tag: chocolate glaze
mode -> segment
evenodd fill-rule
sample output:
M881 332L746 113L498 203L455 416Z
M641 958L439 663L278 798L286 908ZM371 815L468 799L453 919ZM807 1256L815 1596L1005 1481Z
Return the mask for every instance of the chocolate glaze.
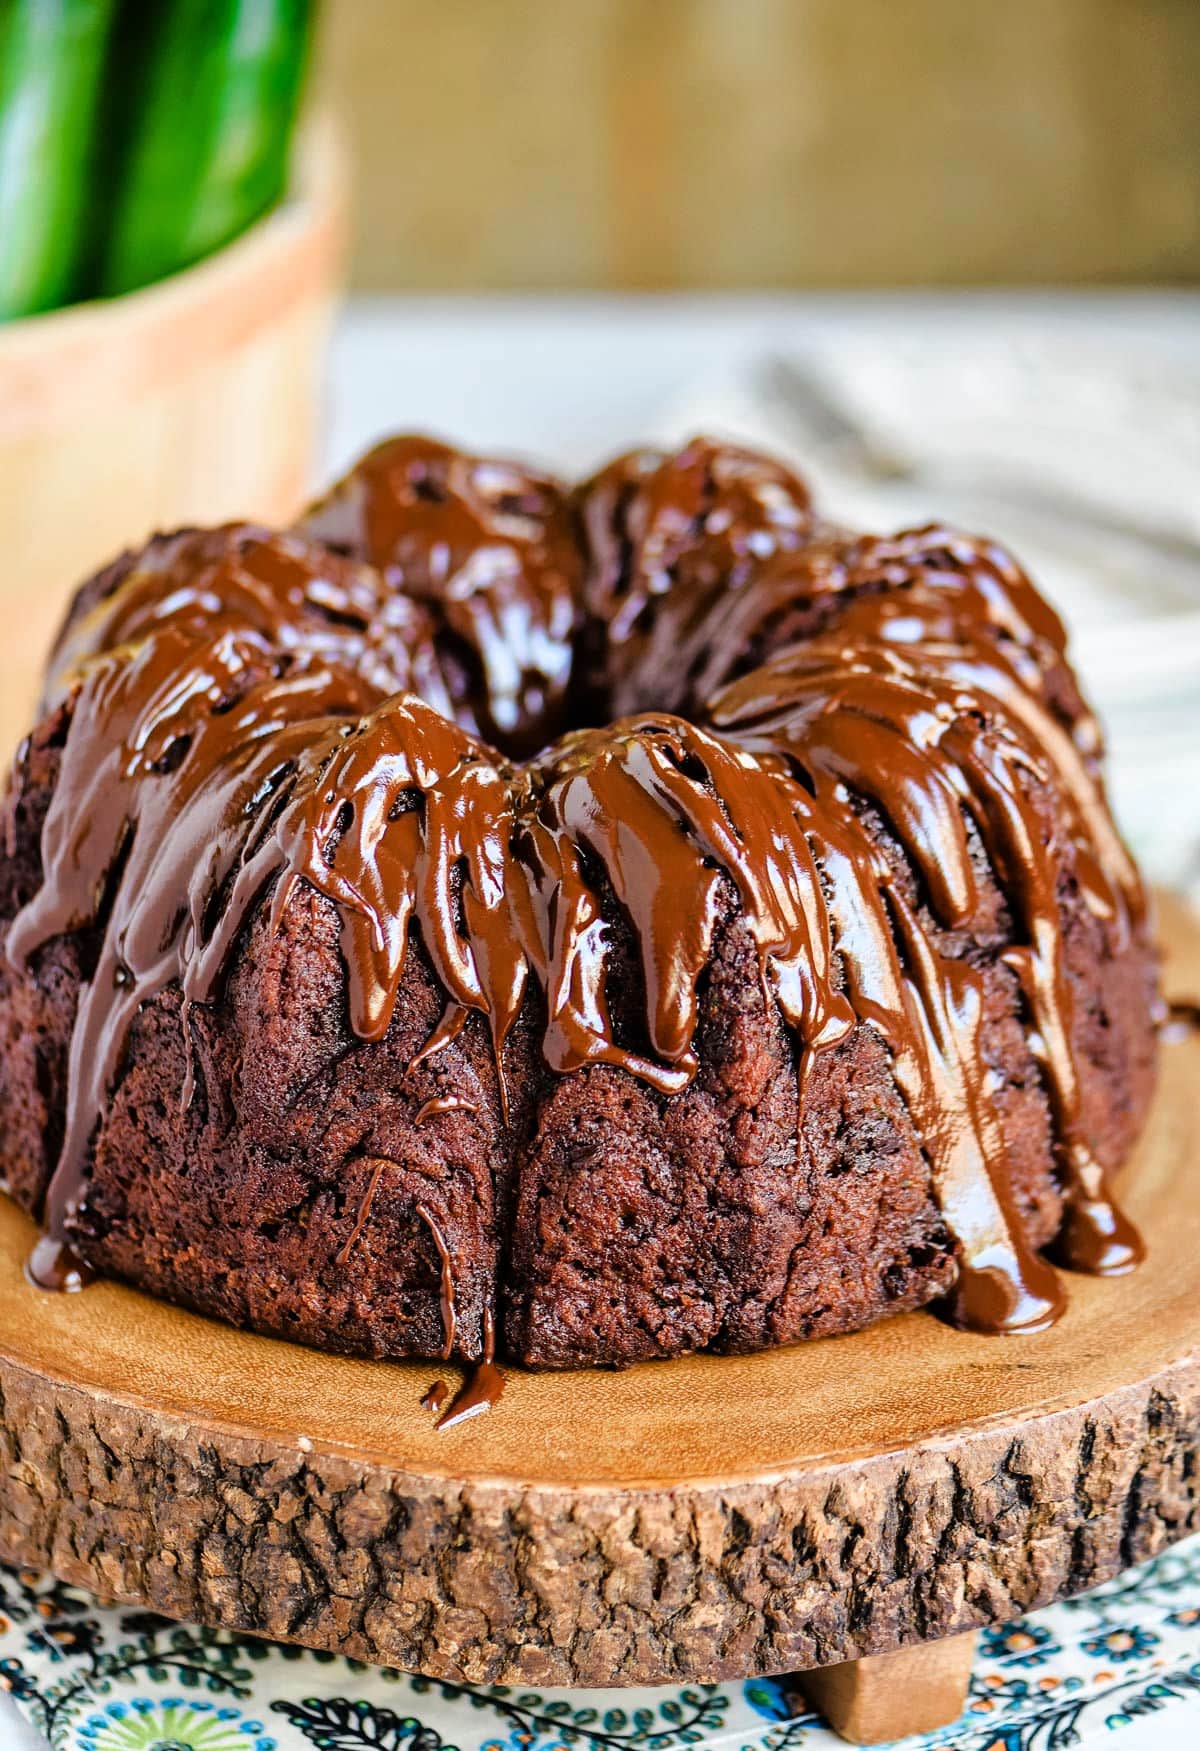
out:
M632 712L648 704L672 710L681 709L692 664L707 645L710 620L719 603L735 598L771 559L804 546L815 528L807 485L779 462L747 450L696 438L674 455L641 448L613 460L575 495L588 557L584 585L586 665L585 685L594 691L597 709L604 717Z
M1013 561L994 545L934 526L885 539L852 536L815 522L804 486L776 464L697 441L673 460L646 453L618 461L576 496L587 559L573 542L568 504L551 481L406 438L376 450L306 522L307 533L272 536L242 527L162 538L109 573L61 641L50 696L70 700L71 722L43 835L44 885L13 923L7 953L20 966L56 935L92 928L101 947L73 1029L66 1137L44 1208L47 1231L61 1244L78 1232L91 1144L136 1009L169 984L181 987L186 1041L193 1007L216 1000L234 943L260 905L278 922L301 881L338 909L351 1028L366 1041L388 1031L415 929L447 999L442 1021L415 1061L441 1050L477 1011L490 1031L503 1099L505 1042L524 1005L539 1017L543 1056L556 1073L617 1064L669 1098L695 1076L697 1001L722 906L732 894L756 943L765 1002L776 1004L795 1041L803 1087L814 1057L865 1026L881 1035L930 1164L935 1193L961 1259L955 1316L980 1330L1038 1329L1060 1308L1058 1278L1026 1242L1009 1181L1001 1126L980 1044L984 975L967 957L942 953L942 933L971 924L982 901L974 857L981 853L1012 914L1008 963L1024 994L1028 1034L1051 1104L1068 1206L1059 1248L1066 1262L1097 1273L1129 1269L1140 1243L1113 1201L1085 1126L1072 1046L1075 1022L1059 927L1059 894L1073 886L1114 933L1143 927L1141 884L1108 816L1099 777L1100 737L1066 667L1063 628ZM633 926L645 997L641 1026L616 1026L608 1002L614 905ZM575 729L519 765L510 756L563 724L569 683L582 715L618 707L614 722ZM446 1355L457 1332L451 1252L441 1222L419 1205L441 1260ZM484 1372L440 1427L493 1403L500 1386ZM418 1121L470 1104L446 1097L424 1103ZM377 1166L345 1257L369 1214ZM479 739L484 724L510 753Z
M555 480L508 461L471 457L429 438L406 436L388 440L370 452L305 518L302 527L329 547L378 566L396 600L420 601L429 611L449 676L457 721L518 755L535 751L563 727L580 593L581 560L565 495Z
M141 553L125 557L97 579L60 639L52 660L50 697L72 683L87 662L99 654L129 647L167 627L201 643L218 629L261 639L277 661L300 657L351 671L380 696L411 690L448 717L454 708L436 645L436 622L417 601L396 592L373 566L354 563L296 532L272 533L248 524L155 537Z

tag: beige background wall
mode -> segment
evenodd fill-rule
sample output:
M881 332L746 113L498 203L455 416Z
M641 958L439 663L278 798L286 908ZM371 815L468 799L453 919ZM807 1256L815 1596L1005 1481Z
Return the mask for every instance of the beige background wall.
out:
M731 286L1200 278L1200 0L325 0L315 86L341 109L360 174L355 278L361 287Z

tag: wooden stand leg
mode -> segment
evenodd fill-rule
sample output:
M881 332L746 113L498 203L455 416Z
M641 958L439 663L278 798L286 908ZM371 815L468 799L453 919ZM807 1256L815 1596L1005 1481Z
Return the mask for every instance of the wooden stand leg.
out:
M842 1738L859 1745L879 1744L953 1723L964 1709L976 1638L974 1631L895 1652L835 1665L799 1675L799 1684L806 1698Z

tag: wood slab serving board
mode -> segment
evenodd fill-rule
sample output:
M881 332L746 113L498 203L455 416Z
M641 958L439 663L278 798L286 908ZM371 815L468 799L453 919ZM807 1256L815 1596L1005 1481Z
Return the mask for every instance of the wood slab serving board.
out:
M0 1559L46 1568L111 1598L439 1676L524 1684L612 1684L742 1677L881 1655L1015 1615L1107 1578L1200 1526L1200 1038L1164 1046L1162 1083L1146 1137L1123 1177L1123 1196L1149 1243L1145 1266L1119 1282L1070 1277L1067 1315L1043 1335L1002 1339L959 1333L928 1312L894 1319L858 1335L740 1359L702 1357L615 1373L511 1374L495 1411L439 1435L418 1400L442 1369L338 1359L228 1329L108 1283L67 1298L29 1288L21 1271L35 1231L7 1200L0 1199ZM1163 905L1169 990L1200 995L1200 927L1176 905Z

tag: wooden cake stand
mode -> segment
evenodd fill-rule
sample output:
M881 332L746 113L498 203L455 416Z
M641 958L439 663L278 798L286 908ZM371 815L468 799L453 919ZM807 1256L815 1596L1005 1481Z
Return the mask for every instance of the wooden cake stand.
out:
M111 1599L444 1678L541 1686L720 1680L791 1670L844 1734L867 1742L951 1720L962 1706L973 1631L1098 1583L1200 1526L1200 1191L1195 1134L1200 1108L1200 1038L1164 1046L1162 1084L1145 1140L1123 1177L1124 1198L1149 1244L1145 1266L1119 1282L1070 1277L1068 1314L1042 1335L997 1339L957 1332L927 1313L896 1318L857 1335L739 1359L701 1357L614 1373L510 1376L496 1410L439 1435L418 1400L442 1369L339 1359L234 1331L105 1282L76 1297L47 1296L26 1285L21 1270L35 1231L0 1198L0 1559L49 1570ZM1200 925L1166 906L1169 990L1200 993Z

